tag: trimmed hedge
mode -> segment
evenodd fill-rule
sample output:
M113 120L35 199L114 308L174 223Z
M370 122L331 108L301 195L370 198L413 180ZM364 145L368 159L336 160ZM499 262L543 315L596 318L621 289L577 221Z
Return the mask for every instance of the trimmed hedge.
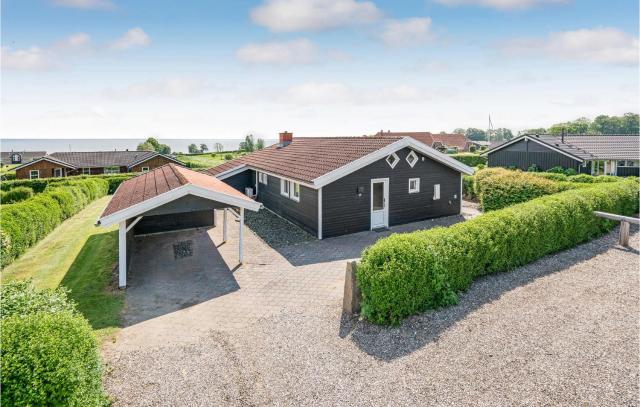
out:
M381 324L398 324L404 317L432 308L449 305L457 301L457 292L467 289L474 279L484 274L507 271L531 262L546 255L575 246L611 230L617 223L593 215L594 210L630 215L638 212L639 184L632 181L622 181L615 183L606 183L546 196L486 214L453 226L403 234L396 234L381 240L365 250L357 272L357 279L363 295L362 313L370 321Z
M475 192L474 183L475 181L474 176L468 175L463 175L463 194L466 199L473 199L476 197Z
M471 167L475 167L479 165L487 165L487 157L472 153L458 153L456 154L450 154L451 157Z
M18 202L23 201L32 197L34 193L32 189L28 187L17 187L8 191L4 191L0 196L0 203L5 204L9 204Z
M78 212L90 202L107 194L109 185L105 179L92 178L54 183L42 193L27 200L3 207L0 219L0 228L6 236L2 241L0 256L0 265L3 267L9 264L49 233L63 221Z
M102 389L101 377L102 371L96 339L86 319L76 312L75 305L67 300L66 290L60 289L37 291L29 281L7 283L2 288L2 329L0 335L0 353L2 376L2 382L0 400L3 406L32 405L100 406L109 404Z
M87 179L105 179L108 183L108 194L113 194L120 184L124 181L139 175L139 173L125 173L127 174L105 175L84 175L60 178L26 179L22 179L11 181L2 182L0 185L0 190L7 191L17 187L24 186L32 188L35 193L42 193L49 185Z

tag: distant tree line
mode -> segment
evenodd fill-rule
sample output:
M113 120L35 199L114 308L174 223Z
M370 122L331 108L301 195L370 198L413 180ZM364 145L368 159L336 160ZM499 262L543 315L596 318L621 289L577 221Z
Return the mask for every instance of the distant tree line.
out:
M261 137L254 140L254 135L250 134L245 137L244 141L240 142L239 146L239 150L248 153L264 149L265 145L264 146L264 141Z
M137 151L155 151L162 154L167 154L165 155L171 154L171 149L168 145L159 143L155 138L151 137L146 140L137 146Z

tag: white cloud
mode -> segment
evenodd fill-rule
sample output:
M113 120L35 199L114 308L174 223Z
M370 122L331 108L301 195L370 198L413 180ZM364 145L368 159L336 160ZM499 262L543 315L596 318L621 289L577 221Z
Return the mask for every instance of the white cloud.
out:
M203 80L186 78L170 78L161 80L135 83L123 88L109 88L104 91L103 95L110 99L123 100L151 98L185 98L196 97L202 95L208 90L212 88L210 84Z
M236 55L239 60L249 63L285 64L306 64L316 62L318 55L318 49L312 42L307 39L297 39L297 40L278 42L254 43L249 44L242 47L236 51Z
M108 0L51 0L51 3L57 6L73 8L88 9L111 9L115 8L114 4Z
M531 54L542 54L554 58L613 64L632 65L638 63L640 42L638 38L628 34L616 28L598 28L594 29L580 29L580 30L551 33L547 39L517 39L503 44L503 50L508 53L516 55Z
M502 10L517 9L523 9L546 4L558 4L567 3L569 0L434 0L438 3L449 6L458 6L469 5L493 8Z
M1 49L1 60L3 69L16 70L46 70L55 68L55 64L52 60L47 50L36 46L25 49L13 50L3 47Z
M382 14L375 4L369 1L343 0L266 0L263 4L251 10L251 19L257 24L265 27L272 31L281 32L304 31L316 31L368 23L378 20Z
M91 38L88 34L84 33L76 33L56 43L53 47L54 48L62 50L80 50L88 48L91 44Z
M429 40L432 36L430 30L432 22L430 18L409 18L400 20L391 20L386 23L380 37L383 42L389 46L398 47L414 45L423 43Z
M129 30L121 37L117 39L110 44L110 48L120 50L128 49L136 47L141 47L148 46L151 41L150 37L139 27L136 27Z
M350 102L354 100L355 95L352 89L343 83L337 83L329 82L325 83L319 82L309 82L291 87L285 92L285 102L297 104L317 104L340 103Z

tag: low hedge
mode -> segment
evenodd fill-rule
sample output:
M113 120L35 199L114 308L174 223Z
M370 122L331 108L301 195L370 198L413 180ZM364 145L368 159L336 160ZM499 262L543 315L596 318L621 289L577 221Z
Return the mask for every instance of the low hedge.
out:
M450 154L451 157L471 167L475 167L479 165L487 165L487 157L472 153L458 153L456 154Z
M124 181L139 175L139 173L125 173L127 174L104 175L85 175L57 178L25 179L20 179L12 181L8 181L0 183L0 189L4 191L8 191L17 187L24 186L32 188L35 193L42 193L50 184L64 183L70 181L74 181L86 179L105 179L108 183L108 194L113 194L120 184Z
M52 290L38 291L28 282L19 282L6 284L2 289L2 329L0 335L0 354L2 374L1 403L8 406L31 405L101 406L107 404L101 381L102 369L96 340L92 330L85 318L75 311L75 306L68 301L64 290Z
M425 310L456 303L458 291L467 289L476 277L490 273L507 271L555 252L569 248L598 236L612 229L617 223L594 216L593 210L630 215L638 212L639 184L632 181L623 181L615 183L605 183L546 196L486 214L453 226L390 236L366 249L357 270L357 280L362 292L362 313L371 322L383 324L397 324L405 317Z
M34 193L32 189L28 187L17 187L5 192L4 190L0 197L0 203L5 204L9 204L18 202L23 201L32 197Z
M0 265L3 267L9 264L49 233L64 220L78 212L90 202L107 194L109 185L105 179L92 178L51 184L50 188L30 199L3 207L0 219L0 228L5 235L0 248Z

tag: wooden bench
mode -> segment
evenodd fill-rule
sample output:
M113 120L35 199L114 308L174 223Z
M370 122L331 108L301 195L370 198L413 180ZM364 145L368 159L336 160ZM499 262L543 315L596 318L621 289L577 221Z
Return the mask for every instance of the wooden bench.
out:
M629 247L630 224L640 224L640 219L636 218L602 212L598 211L594 211L594 214L599 217L621 222L620 227L619 242L620 246Z

